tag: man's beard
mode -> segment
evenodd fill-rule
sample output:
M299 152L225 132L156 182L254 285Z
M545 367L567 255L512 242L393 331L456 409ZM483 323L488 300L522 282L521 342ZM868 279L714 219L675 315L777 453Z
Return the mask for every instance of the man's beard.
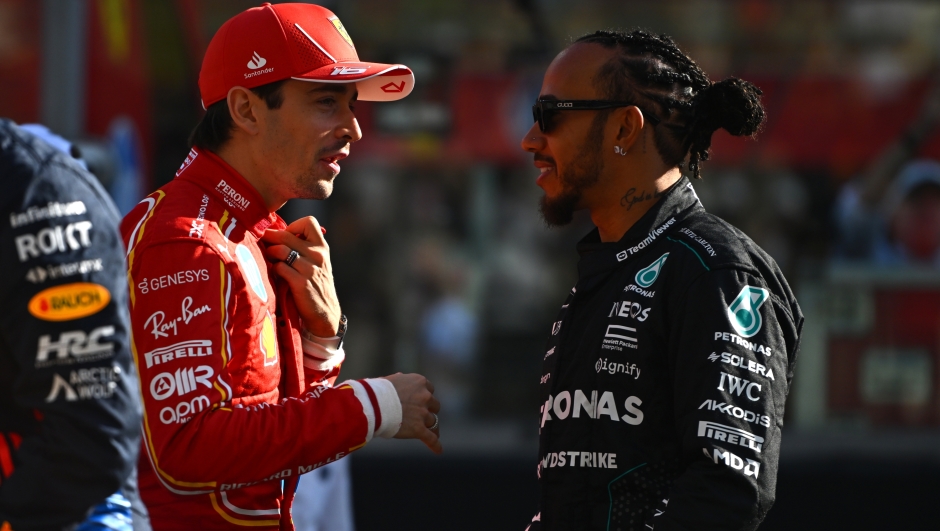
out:
M335 176L321 171L312 170L296 178L295 189L292 196L299 199L322 200L327 199L331 194L333 190L333 183L332 181Z
M542 197L540 203L540 214L547 225L551 227L557 227L569 224L585 190L597 182L604 167L604 163L601 154L603 131L608 114L602 112L594 119L590 128L572 166L563 173L559 172L558 176L562 186L561 194L553 198L549 198L547 194ZM558 167L556 163L556 172Z
M335 145L320 150L317 155L315 166L296 178L294 184L293 197L300 199L304 199L323 200L328 198L331 194L333 190L333 181L337 175L330 170L323 169L320 163L321 158L345 148L349 144L345 141L340 141Z

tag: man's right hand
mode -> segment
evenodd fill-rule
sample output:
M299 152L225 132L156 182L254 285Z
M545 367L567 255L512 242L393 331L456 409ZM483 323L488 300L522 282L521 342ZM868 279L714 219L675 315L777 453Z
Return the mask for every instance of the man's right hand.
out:
M433 396L434 388L430 381L420 374L407 374L398 373L384 377L394 385L400 399L402 410L402 421L400 429L394 437L401 439L418 439L425 443L434 453L441 454L443 450L439 438L439 425L433 431L429 429L437 420L435 415L440 411L440 402Z

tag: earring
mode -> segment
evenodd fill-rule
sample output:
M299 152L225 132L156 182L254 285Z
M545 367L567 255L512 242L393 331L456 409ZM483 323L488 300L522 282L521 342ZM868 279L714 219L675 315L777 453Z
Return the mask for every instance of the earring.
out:
M614 146L614 152L619 155L624 156L628 155L627 154L626 151L621 148L620 146Z

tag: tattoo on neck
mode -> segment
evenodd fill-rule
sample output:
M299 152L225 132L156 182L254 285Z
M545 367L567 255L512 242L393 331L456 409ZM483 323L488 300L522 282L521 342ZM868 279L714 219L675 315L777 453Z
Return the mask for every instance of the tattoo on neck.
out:
M630 188L620 200L620 204L628 210L632 209L635 204L661 197L663 194L659 192L652 192L640 191L638 194L636 188Z

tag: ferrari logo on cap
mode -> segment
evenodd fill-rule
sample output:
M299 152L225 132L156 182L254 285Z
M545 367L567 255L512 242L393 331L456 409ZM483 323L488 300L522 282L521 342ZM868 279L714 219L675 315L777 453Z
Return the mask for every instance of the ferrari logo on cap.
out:
M338 18L331 18L330 21L350 47L355 48L352 40L342 23Z

